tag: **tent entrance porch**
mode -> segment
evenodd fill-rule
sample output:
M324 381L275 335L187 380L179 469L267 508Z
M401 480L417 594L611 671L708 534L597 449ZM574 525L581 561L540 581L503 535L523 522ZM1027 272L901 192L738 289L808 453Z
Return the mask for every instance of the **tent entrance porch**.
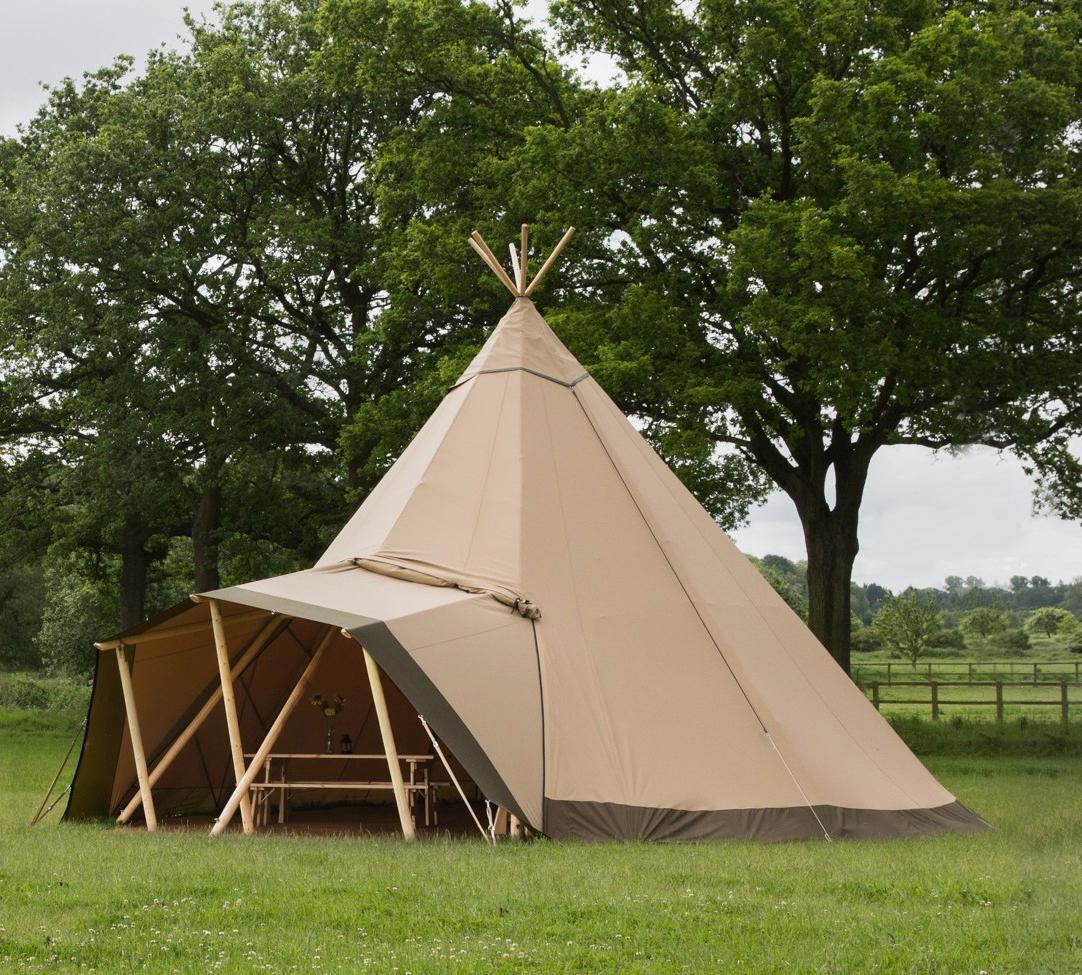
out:
M349 633L328 624L207 600L207 606L193 606L182 618L202 617L203 625L177 623L102 649L115 651L124 707L111 803L122 824L138 817L152 830L162 821L191 828L209 821L214 834L238 824L247 832L275 829L385 832L390 822L409 840L420 832L442 831L477 822L478 792L458 762L438 743L407 698Z

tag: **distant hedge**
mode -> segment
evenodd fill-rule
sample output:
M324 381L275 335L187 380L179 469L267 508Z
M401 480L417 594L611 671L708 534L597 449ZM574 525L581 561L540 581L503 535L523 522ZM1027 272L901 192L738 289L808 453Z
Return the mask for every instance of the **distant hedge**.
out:
M63 712L76 712L81 716L85 714L89 703L90 687L86 683L66 677L45 677L27 673L0 673L0 707L24 710Z

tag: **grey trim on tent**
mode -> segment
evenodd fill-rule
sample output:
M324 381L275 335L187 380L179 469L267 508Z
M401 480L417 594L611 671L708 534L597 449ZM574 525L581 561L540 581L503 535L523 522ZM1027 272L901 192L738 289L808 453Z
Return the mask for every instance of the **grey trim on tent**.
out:
M832 839L873 839L921 836L946 832L984 832L993 827L958 801L934 808L893 810L856 809L827 805L721 810L685 810L642 807L605 802L558 800L544 798L544 817L548 834L554 838L599 842L616 838L631 841L694 841L728 839L748 839L777 842L823 838L822 823Z
M409 701L437 732L453 755L463 766L484 795L536 829L540 825L530 823L511 792L474 736L450 704L393 634L385 623L376 621L349 631L371 655Z
M525 366L511 366L478 370L465 376L448 389L452 390L481 375L515 372L524 372L570 389L590 376L589 372L585 372L571 381L562 380L550 375Z

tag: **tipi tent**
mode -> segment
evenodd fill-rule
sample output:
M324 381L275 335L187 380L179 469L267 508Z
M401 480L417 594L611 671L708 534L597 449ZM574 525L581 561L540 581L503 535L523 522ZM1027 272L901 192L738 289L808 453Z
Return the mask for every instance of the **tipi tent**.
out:
M239 807L247 827L265 759L287 727L294 740L320 741L320 715L300 700L319 687L342 686L368 671L378 720L358 734L387 758L405 833L413 831L403 795L400 755L428 748L425 721L479 792L542 834L557 838L670 840L886 837L988 828L933 778L559 340L533 305L524 267L498 274L515 296L512 306L429 420L312 569L207 593L103 645L84 747L67 817L131 816L141 805L146 819L200 807L221 811L213 829L220 832ZM479 236L474 246L495 271L499 265Z

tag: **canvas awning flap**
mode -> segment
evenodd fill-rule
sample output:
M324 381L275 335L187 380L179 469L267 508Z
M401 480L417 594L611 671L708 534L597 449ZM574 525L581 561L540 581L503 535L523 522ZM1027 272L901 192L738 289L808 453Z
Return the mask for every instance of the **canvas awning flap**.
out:
M360 642L425 718L487 797L508 809L541 830L542 790L541 696L532 621L486 591L472 593L452 585L424 584L342 563L284 575L204 594L227 603L252 606L346 629ZM514 724L516 735L505 733Z

